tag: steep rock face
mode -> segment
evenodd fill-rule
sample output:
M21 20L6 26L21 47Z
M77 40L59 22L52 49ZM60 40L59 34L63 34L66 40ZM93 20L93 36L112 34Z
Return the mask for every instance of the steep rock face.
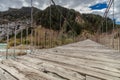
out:
M85 22L82 18L80 14L77 14L75 20L77 23L82 24L80 23L85 23Z

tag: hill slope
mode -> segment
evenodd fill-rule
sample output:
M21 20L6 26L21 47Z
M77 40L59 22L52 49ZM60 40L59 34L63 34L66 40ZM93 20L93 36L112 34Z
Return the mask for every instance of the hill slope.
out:
M70 30L74 31L78 34L80 34L81 30L85 29L86 30L93 32L96 32L101 25L101 21L105 20L105 19L98 15L92 14L81 14L78 12L72 9L68 9L60 6L58 4L57 6L51 5L51 6L46 8L46 9L42 11L34 7L33 6L34 23L36 23L36 25L42 25L43 27L55 30L60 30L64 28L64 32L69 32ZM0 23L4 23L4 21L8 21L13 22L11 21L21 20L30 19L31 13L30 15L31 9L30 7L22 7L21 9L9 8L9 10L8 11L0 12ZM108 18L108 22L109 30L113 29L112 28L112 20ZM50 10L51 8L51 12ZM105 24L104 25L105 27Z
M3 24L6 20L6 23L11 22L18 21L16 20L21 20L30 19L31 13L31 8L29 7L23 7L19 9L14 8L10 8L6 11L0 12L0 20L1 18L0 23ZM40 10L34 7L33 8L34 12L32 13L34 14L39 11L40 11Z
M89 38L89 36L93 35L100 29L102 21L106 20L102 17L98 15L92 14L82 14L72 9L68 9L60 6L58 4L57 6L51 5L52 6L45 8L47 9L42 10L36 9L38 8L33 7L33 13L34 21L33 21L36 27L35 26L34 32L34 43L37 43L39 45L47 45L54 43L52 44L59 45L64 44L72 42L74 42L74 38L77 38L78 41L81 38ZM0 23L3 24L9 22L20 21L27 20L25 19L30 20L30 16L31 8L29 7L23 7L20 9L10 8L8 11L0 12ZM23 43L30 43L30 37L31 29L28 29L29 31L28 35L26 35L26 30L22 31L24 32L23 37ZM108 27L109 31L111 31L113 27L112 26L112 20L108 18L108 24L106 25L110 26ZM20 44L20 41L21 33L18 33L17 37L18 39L18 44ZM105 33L106 29L106 28L104 27L103 30ZM11 38L12 44L14 43L13 40L13 38ZM103 23L103 27L104 25L105 26L106 23ZM35 37L36 34L39 38ZM38 42L38 40L41 40L41 42ZM30 28L30 25L26 25L29 26ZM38 27L41 26L41 28ZM35 32L36 29L37 32ZM50 39L51 41L48 40ZM41 31L43 32L40 32ZM38 35L39 34L41 35Z
M81 14L78 12L72 9L68 9L60 6L58 4L57 6L51 5L51 6L46 8L45 10L41 11L40 11L34 16L35 18L35 23L36 21L37 25L41 25L45 27L46 28L52 28L54 30L61 30L59 29L64 28L65 32L74 31L78 34L77 35L81 33L82 30L86 30L95 33L93 32L97 32L97 31L102 24L102 20L103 21L106 19L104 18L102 16L93 14ZM107 23L108 27L109 25L108 30L110 30L111 32L113 23L112 20L109 18L107 18L108 22ZM107 26L106 25L106 23L103 23L103 26ZM105 27L104 27L103 31L105 31ZM51 13L50 11L51 9Z

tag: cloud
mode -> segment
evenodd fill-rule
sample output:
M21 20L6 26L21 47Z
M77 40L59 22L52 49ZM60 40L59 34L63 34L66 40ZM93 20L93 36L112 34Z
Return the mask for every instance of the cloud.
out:
M23 3L19 0L0 0L0 11L2 11L6 10L10 7L15 8L19 8L19 5L20 7Z

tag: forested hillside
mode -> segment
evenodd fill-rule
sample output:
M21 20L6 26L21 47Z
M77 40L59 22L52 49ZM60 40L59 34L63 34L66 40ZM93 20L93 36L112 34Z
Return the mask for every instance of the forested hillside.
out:
M23 21L22 20L30 19L31 13L30 15L31 11L31 8L29 7L22 7L21 9L11 8L10 8L6 11L0 12L0 24L5 24L9 22L19 21L17 20L21 21L19 20ZM34 7L33 8L34 12L32 13L34 14L39 11L40 11L40 10Z
M39 11L35 16L35 23L36 21L37 25L41 25L45 27L46 28L52 28L54 30L61 30L59 29L64 28L65 30L65 32L69 32L70 30L74 31L78 34L81 34L79 33L83 30L86 30L92 32L97 32L97 31L101 26L106 26L106 24L104 20L106 19L102 17L103 16L92 14L81 14L78 12L72 9L68 9L60 6L56 6L56 7L52 5L53 6L49 7L42 11ZM107 18L108 22L107 23L108 27L109 25L108 30L112 30L112 27L113 23L111 19L109 18ZM105 27L104 27L103 31L105 31ZM51 9L51 13L50 11Z
M33 6L34 23L36 23L36 25L43 25L41 26L49 29L58 30L62 30L66 33L71 31L76 33L78 35L80 34L82 30L86 30L92 32L97 32L97 30L98 30L100 26L104 26L106 25L106 23L102 23L102 21L106 20L105 19L99 15L91 14L81 14L78 12L72 9L68 9L60 6L58 4L57 6L51 5L52 6L48 7L44 10L40 10L34 7ZM20 20L30 19L30 15L31 9L30 7L22 7L21 9L9 8L9 10L8 11L0 12L0 17L1 21L0 22L1 24L5 22L3 21L8 21L10 22ZM111 30L112 28L112 24L113 24L112 20L108 18L108 20L107 25L109 26L108 29ZM105 31L105 27L104 27L103 31Z

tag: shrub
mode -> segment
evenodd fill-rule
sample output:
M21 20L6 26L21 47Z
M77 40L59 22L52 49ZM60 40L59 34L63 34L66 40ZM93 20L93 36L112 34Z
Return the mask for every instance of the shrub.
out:
M13 39L11 41L10 39L9 46L14 46L14 42L15 43ZM20 40L18 38L16 41L16 46L19 45L20 45Z
M25 52L19 52L15 54L18 56L22 56L28 54Z

